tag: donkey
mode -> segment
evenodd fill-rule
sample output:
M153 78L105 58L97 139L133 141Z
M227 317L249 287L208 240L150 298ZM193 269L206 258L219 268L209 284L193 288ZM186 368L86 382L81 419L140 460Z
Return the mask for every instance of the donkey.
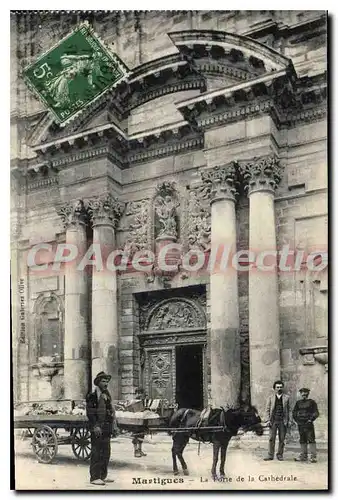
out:
M212 480L225 480L225 475L224 468L227 448L230 440L233 436L236 436L240 428L245 432L252 431L261 436L264 432L261 420L255 407L247 405L235 409L213 408L211 409L206 422L203 422L203 427L219 427L222 429L198 429L200 423L201 412L197 410L181 408L174 413L171 418L169 423L169 427L186 429L186 431L170 431L173 440L172 453L174 475L178 475L178 470L176 457L178 457L182 467L184 475L189 475L188 467L183 457L183 452L190 438L199 441L213 443L213 461L211 471ZM220 477L217 476L216 470L219 454L219 450L221 450Z

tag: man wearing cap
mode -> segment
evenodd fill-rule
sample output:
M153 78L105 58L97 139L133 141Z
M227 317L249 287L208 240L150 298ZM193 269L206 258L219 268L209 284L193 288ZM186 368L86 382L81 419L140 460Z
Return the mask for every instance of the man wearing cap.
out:
M298 425L301 451L299 457L294 459L297 461L306 462L308 459L308 444L311 456L309 461L313 463L317 462L317 457L315 435L314 425L313 423L319 416L318 408L316 402L312 399L308 398L310 391L308 388L302 388L299 390L301 399L297 401L293 411L293 418Z
M110 457L110 440L111 436L116 434L117 430L116 424L115 411L112 405L110 393L107 388L111 376L103 372L99 372L94 380L95 390L87 395L86 401L87 405L86 407L91 435L91 450L90 473L90 480L91 484L100 485L105 485L105 482L113 482L107 479L108 465Z

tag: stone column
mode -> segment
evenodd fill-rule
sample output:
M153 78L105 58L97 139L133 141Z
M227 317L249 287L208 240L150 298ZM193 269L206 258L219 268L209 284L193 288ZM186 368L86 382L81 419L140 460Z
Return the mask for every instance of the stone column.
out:
M267 395L271 390L274 381L280 378L280 352L278 292L276 232L274 204L274 191L281 178L281 170L278 159L272 156L256 159L240 167L249 199L249 249L256 255L256 264L251 267L249 273L249 331L251 402L256 406L260 413L264 412ZM268 252L262 263L257 260L258 255L263 256L262 252ZM272 267L265 270L261 264Z
M222 262L222 255L226 256L228 251L231 257L236 251L236 235L235 186L237 173L234 163L222 167L218 167L202 173L202 181L210 184L211 196L211 233L210 280L211 326L210 340L211 358L211 392L212 404L216 406L235 405L238 401L240 389L240 350L239 327L238 289L237 270L231 266L231 260L224 266Z
M106 260L108 256L115 249L115 229L123 210L124 205L109 194L100 198L89 201L89 211L91 215L93 228L93 244L99 246L102 257L102 270L97 266L93 266L92 287L92 377L94 378L98 372L104 371L112 376L109 387L113 400L117 400L119 396L119 388L118 329L117 283L116 273L106 268Z
M82 201L78 199L75 203L63 206L58 213L63 219L66 229L66 243L75 247L78 252L78 257L71 262L65 264L65 328L64 351L64 376L65 398L76 400L85 398L89 388L89 362L90 358L88 334L88 284L86 269L78 271L77 266L87 249L86 222L86 211Z

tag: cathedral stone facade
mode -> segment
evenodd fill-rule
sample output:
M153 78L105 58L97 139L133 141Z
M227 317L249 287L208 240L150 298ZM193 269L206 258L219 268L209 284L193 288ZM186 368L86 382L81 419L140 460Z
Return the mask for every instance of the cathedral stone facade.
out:
M269 272L204 269L199 273L182 266L182 256L205 255L210 263L212 249L220 244L237 251L273 252L288 244L296 252L327 251L326 13L316 11L275 11L99 12L85 13L12 13L11 212L12 320L14 400L83 399L91 384L92 375L103 369L112 375L110 389L115 400L129 398L141 384L152 398L165 398L182 406L203 407L207 404L235 404L238 400L251 401L262 411L273 381L281 377L293 402L301 385L309 387L320 408L319 434L326 437L327 407L327 269L310 272L306 265L284 271L273 266ZM58 126L25 86L20 71L84 20L88 21L102 39L131 70L127 80L105 94L64 127ZM61 244L74 245L81 257L96 244L102 250L103 260L117 248L132 257L148 251L158 256L167 245L179 245L182 251L167 253L168 270L156 264L138 269L129 265L125 271L100 270L95 266L59 265ZM35 266L26 262L35 250Z

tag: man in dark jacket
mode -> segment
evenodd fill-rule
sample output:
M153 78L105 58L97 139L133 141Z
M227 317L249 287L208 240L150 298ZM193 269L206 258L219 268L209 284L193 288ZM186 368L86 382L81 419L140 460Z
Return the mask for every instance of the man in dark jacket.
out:
M315 401L308 398L310 391L308 388L301 388L300 391L301 399L297 401L293 411L293 418L298 425L298 431L299 429L301 453L298 458L295 458L295 461L307 462L308 458L308 444L311 456L309 461L313 463L317 462L317 456L314 425L313 422L318 418L319 414L317 405Z
M115 411L112 405L110 393L107 388L111 376L101 371L94 380L95 390L87 395L86 402L87 404L86 409L89 422L89 426L91 434L91 448L90 475L90 483L97 485L105 485L105 482L113 482L107 479L108 465L110 457L110 440L111 436L116 434L117 430L115 415Z

